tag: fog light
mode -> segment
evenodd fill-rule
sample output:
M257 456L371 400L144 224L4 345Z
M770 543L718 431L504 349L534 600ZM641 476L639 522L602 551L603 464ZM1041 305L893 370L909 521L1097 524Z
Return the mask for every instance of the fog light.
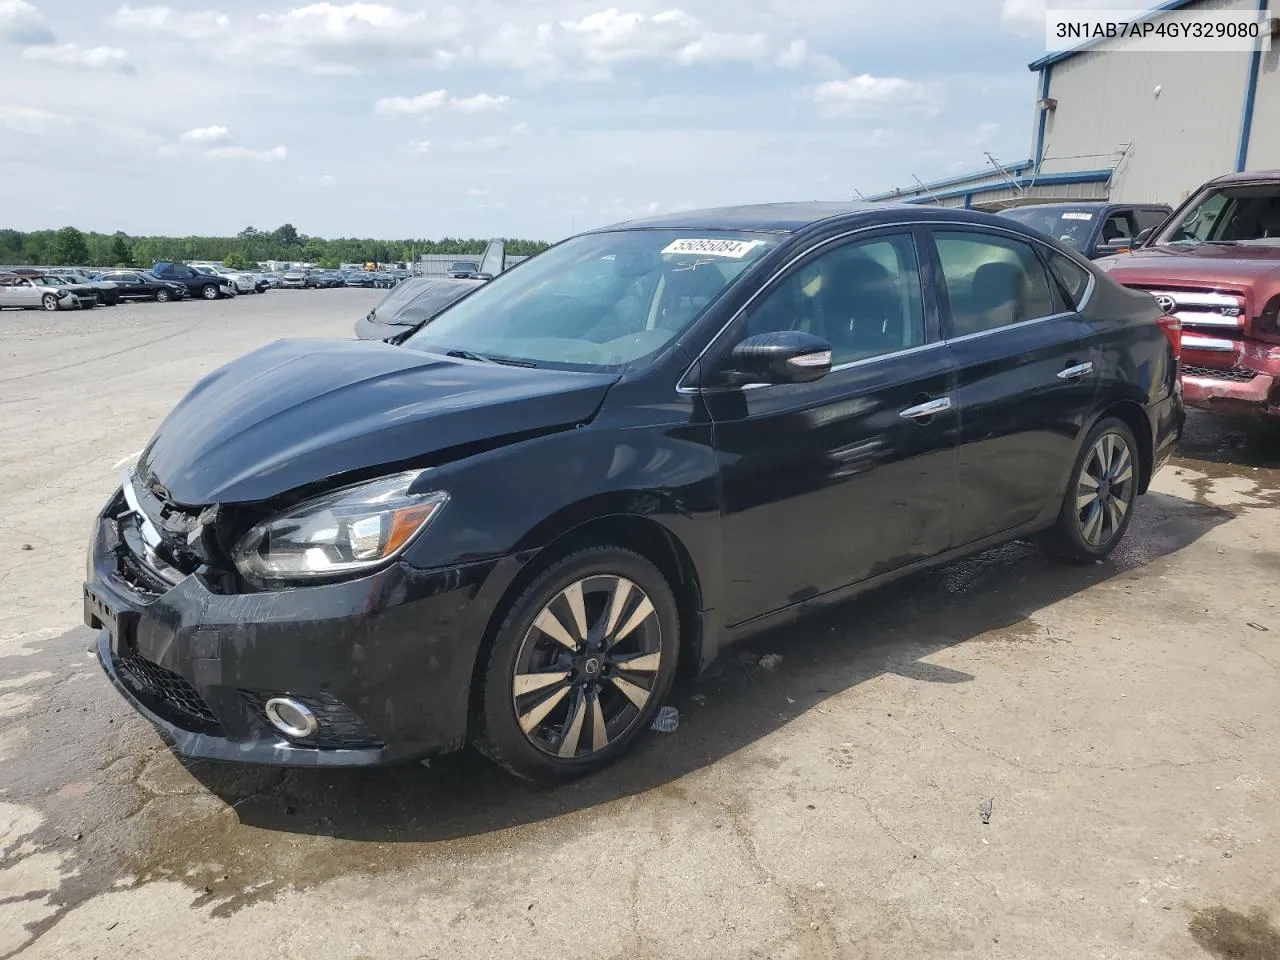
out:
M267 701L264 709L268 720L275 728L285 735L295 739L313 736L318 729L318 722L314 713L306 706L296 700L286 697L274 697Z

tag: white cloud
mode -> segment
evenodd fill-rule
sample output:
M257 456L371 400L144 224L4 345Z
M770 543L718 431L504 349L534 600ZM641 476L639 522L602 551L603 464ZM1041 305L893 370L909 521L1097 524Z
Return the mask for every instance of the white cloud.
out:
M58 113L24 105L0 103L0 126L20 131L35 132L57 127L70 127L74 122L72 118Z
M241 146L227 146L212 148L206 152L206 156L217 159L240 160L271 162L287 160L287 147L280 145L266 150L256 150Z
M682 47L676 54L678 61L683 64L691 64L701 62L756 61L766 57L771 46L763 34L740 34L708 33Z
M774 62L779 68L795 70L808 69L816 73L834 76L844 76L845 70L835 58L824 54L811 52L805 39L799 38L793 40L776 55Z
M898 77L877 77L867 73L841 80L831 80L818 85L813 92L813 99L830 113L850 115L875 114L888 109L911 107L932 111L937 109L937 100L925 85Z
M184 143L207 144L215 143L225 140L229 133L228 127L219 125L212 125L205 127L200 127L187 130L178 137L179 141Z
M111 24L118 29L138 33L149 32L168 35L188 40L204 40L227 34L230 22L226 15L212 11L180 12L163 5L135 7L123 4L110 19Z
M1029 37L1044 38L1046 25L1046 12L1050 5L1048 0L1003 0L1000 15L1001 25L1009 32ZM1152 2L1129 4L1118 4L1113 0L1054 0L1051 7L1064 10L1077 9L1081 10L1096 9L1142 9L1154 6Z
M301 66L325 72L352 71L386 67L390 62L419 66L447 67L461 55L455 42L465 30L468 20L458 9L448 6L433 10L406 11L386 4L359 2L340 4L321 2L298 7L281 14L262 13L238 45L242 53L262 62Z
M327 187L336 185L339 181L337 177L331 174L322 174L320 175L302 175L298 177L298 182L303 185L310 186Z
M40 45L27 47L22 53L22 59L89 70L116 72L128 74L136 73L135 68L128 55L124 50L103 46L91 48L83 48L73 43L55 45Z
M399 96L384 98L377 101L374 108L376 113L386 116L394 116L417 115L438 109L446 103L447 97L447 91L442 89L407 98Z
M377 101L374 106L375 113L385 116L413 116L435 111L446 106L451 109L465 113L478 113L502 107L511 101L508 95L493 95L482 93L462 98L449 96L447 90L439 89L411 97L398 96L383 98Z
M24 0L0 0L0 40L23 44L52 44L55 38L44 17L36 7Z
M417 154L427 154L431 152L433 148L430 140L422 140L410 144L407 149L407 152Z
M480 93L473 96L464 98L451 98L449 104L451 108L462 112L471 113L480 112L500 107L510 102L510 97L506 95L491 95L484 93Z

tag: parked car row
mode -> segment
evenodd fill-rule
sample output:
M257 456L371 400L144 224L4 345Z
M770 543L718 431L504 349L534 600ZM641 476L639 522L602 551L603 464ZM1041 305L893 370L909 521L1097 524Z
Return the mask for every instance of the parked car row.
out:
M392 288L411 277L407 271L385 272L363 271L339 271L296 269L282 273L280 286L289 289L379 288Z

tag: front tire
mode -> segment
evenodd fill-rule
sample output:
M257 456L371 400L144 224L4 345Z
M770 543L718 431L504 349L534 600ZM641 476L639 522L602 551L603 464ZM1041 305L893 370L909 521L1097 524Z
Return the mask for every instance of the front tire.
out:
M165 290L159 290L154 297L155 301L161 303L169 302L171 298L169 291Z
M679 656L679 620L674 593L662 573L648 560L629 550L606 546L576 551L543 571L511 604L496 632L484 664L473 741L480 751L517 776L540 782L562 782L594 772L621 756L647 727L671 688Z
M202 287L200 293L201 298L208 301L212 301L218 299L219 295L218 288L213 285L207 285Z
M49 312L55 312L59 309L57 296L54 294L45 294L42 298L42 309Z
M1129 426L1117 418L1106 418L1095 425L1086 439L1074 467L1058 520L1044 538L1045 549L1054 557L1071 562L1090 563L1102 560L1111 553L1123 537L1131 521L1136 500L1140 466L1137 443Z

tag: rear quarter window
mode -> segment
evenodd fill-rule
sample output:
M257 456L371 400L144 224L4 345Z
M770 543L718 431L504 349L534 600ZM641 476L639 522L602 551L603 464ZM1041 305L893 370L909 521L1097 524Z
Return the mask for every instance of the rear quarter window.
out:
M1046 251L1051 269L1068 295L1071 305L1078 310L1082 305L1088 290L1091 274L1087 269L1068 257L1056 251Z

